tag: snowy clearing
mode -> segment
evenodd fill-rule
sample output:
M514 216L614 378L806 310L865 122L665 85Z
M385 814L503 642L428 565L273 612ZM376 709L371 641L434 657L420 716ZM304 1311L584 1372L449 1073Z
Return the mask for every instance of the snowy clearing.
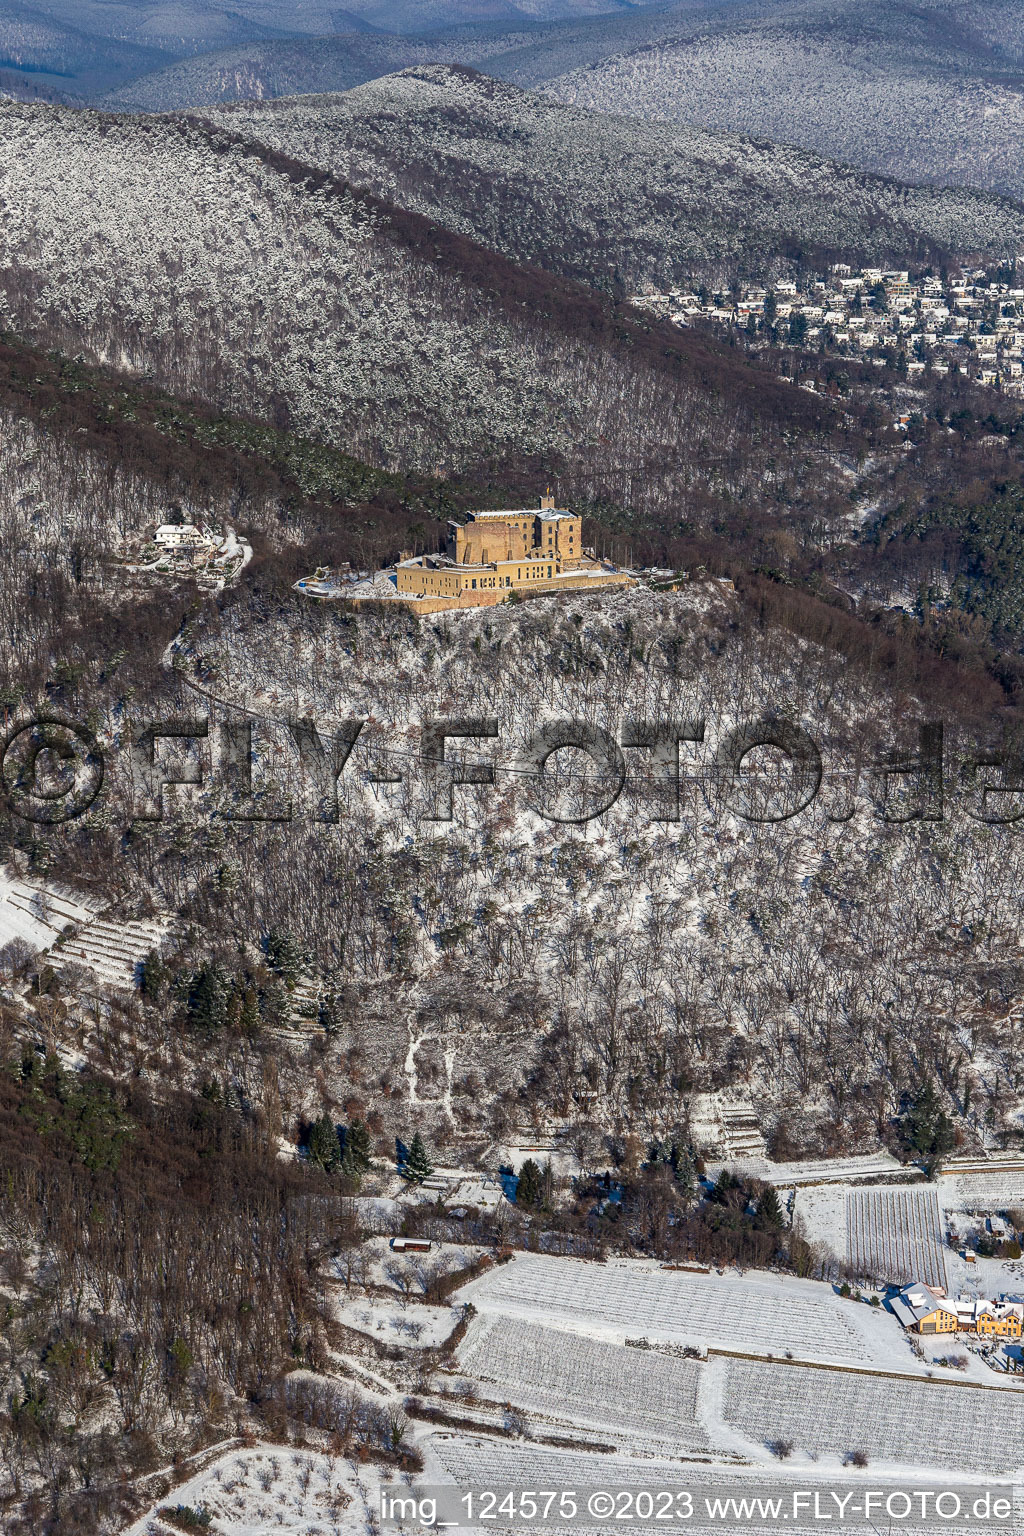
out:
M916 1279L945 1290L948 1284L943 1243L944 1222L936 1190L889 1189L851 1190L846 1198L847 1250L850 1261L861 1275L903 1286Z
M797 1468L714 1468L647 1459L591 1455L457 1435L435 1434L422 1446L429 1456L423 1481L454 1482L463 1487L504 1487L543 1489L586 1489L640 1486L647 1488L686 1486L698 1496L727 1484L749 1486L749 1492L764 1496L787 1494L796 1486L813 1488L820 1477L824 1488L836 1485L835 1469L819 1472L805 1464ZM907 1466L896 1475L879 1478L878 1473L844 1469L843 1483L863 1480L870 1488L927 1487L936 1478L925 1469ZM821 1527L790 1520L784 1528L794 1536L820 1536ZM968 1536L969 1524L943 1526L955 1536ZM1024 1529L1019 1512L1011 1528L1017 1534ZM584 1536L591 1528L574 1526L575 1536ZM563 1528L548 1527L554 1536Z
M842 1461L850 1453L863 1450L872 1465L905 1463L957 1471L1017 1475L1024 1464L1024 1394L997 1388L968 1387L952 1381L906 1380L743 1360L714 1362L725 1374L723 1419L761 1447L776 1441L790 1441L797 1450Z
M351 1536L366 1532L371 1511L377 1508L379 1477L372 1466L356 1470L350 1462L315 1452L292 1450L281 1446L235 1451L175 1489L124 1536L164 1536L172 1528L159 1518L159 1510L181 1506L207 1510L213 1520L210 1529L220 1536Z

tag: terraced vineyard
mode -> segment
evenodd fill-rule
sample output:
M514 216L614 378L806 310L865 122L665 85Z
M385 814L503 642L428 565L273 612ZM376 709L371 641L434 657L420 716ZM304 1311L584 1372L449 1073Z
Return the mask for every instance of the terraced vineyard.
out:
M467 1292L479 1309L537 1321L565 1320L565 1325L620 1339L642 1335L673 1342L693 1341L769 1354L807 1356L864 1364L878 1356L855 1314L857 1310L835 1300L826 1288L760 1281L754 1277L703 1275L679 1271L655 1270L624 1264L600 1264L528 1255L488 1276Z
M150 950L158 946L166 931L166 924L151 919L124 923L110 920L99 920L91 923L74 936L61 943L50 958L55 965L71 962L84 966L92 971L98 982L121 988L134 986L138 965Z
M916 1280L946 1290L947 1280L943 1241L943 1219L936 1191L889 1188L849 1191L846 1203L849 1261L861 1277L901 1285Z
M0 869L0 946L19 938L37 949L48 949L69 926L75 928L92 921L102 903L98 898L90 898L55 885L44 885L35 880L17 878Z
M702 1368L698 1362L670 1358L516 1320L484 1317L473 1325L459 1352L459 1368L483 1382L499 1384L503 1396L530 1412L613 1432L627 1431L631 1439L666 1441L678 1448L705 1450L711 1448L707 1432L697 1420L697 1400Z
M998 1474L1011 1473L1024 1466L1024 1391L977 1388L922 1379L899 1379L743 1360L728 1360L724 1365L726 1376L723 1413L726 1422L760 1445L789 1440L799 1450L842 1458L854 1451L864 1451L871 1460Z
M45 955L49 964L59 971L73 965L89 969L99 984L125 989L134 987L138 964L148 952L159 945L167 932L166 920L144 919L126 922L100 916L104 903L97 897L73 891L56 884L16 878L0 870L0 947L18 938Z

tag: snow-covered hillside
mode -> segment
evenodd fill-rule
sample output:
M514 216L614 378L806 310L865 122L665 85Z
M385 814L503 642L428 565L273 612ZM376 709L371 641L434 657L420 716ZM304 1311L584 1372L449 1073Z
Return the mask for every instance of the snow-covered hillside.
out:
M728 439L736 462L772 445L774 487L791 467L805 483L809 459L826 478L835 468L826 432L838 423L834 409L751 368L736 352L658 328L555 276L517 266L449 231L215 126L10 105L0 108L0 322L41 344L153 377L173 391L305 432L378 465L436 471L477 461L544 458L581 465L587 494L604 467L641 499L664 497L687 462L705 480ZM746 480L747 466L734 463L733 484ZM750 489L764 477L758 456Z
M1012 828L980 827L953 789L956 746L949 735L950 793L944 822L881 823L871 765L897 740L911 747L921 708L811 645L749 629L734 601L697 582L680 594L565 599L425 620L297 606L281 618L232 612L190 625L176 654L185 698L204 710L241 705L257 719L257 773L268 787L309 807L288 718L313 716L324 731L349 718L369 720L339 781L339 824L327 829L298 815L286 830L234 840L231 895L221 899L222 919L234 933L287 926L327 969L339 967L370 989L351 1023L353 1044L445 1124L479 1125L483 1111L474 1076L504 1098L507 1114L630 1126L641 1138L664 1133L698 1089L753 1099L765 1130L786 1122L807 1154L875 1149L910 1082L925 1068L937 1072L976 1138L1019 1124L1018 900L1022 847ZM520 755L542 718L589 720L618 736L628 718L705 720L705 743L685 748L680 822L656 821L647 755L630 751L626 789L612 808L582 826L549 819L591 808L604 796L599 767L566 752L558 797L542 813ZM801 721L825 754L825 782L813 809L780 824L757 825L726 809L715 754L732 725L768 713ZM436 791L417 762L425 717L495 717L499 742L448 743L449 757L496 763L495 786L455 790L453 822L431 821ZM178 908L215 869L197 842L194 867L155 872L161 903Z
M954 190L911 188L841 166L804 151L692 127L631 120L568 108L460 68L424 64L337 96L309 96L257 106L247 103L211 114L211 119L385 196L508 254L596 282L666 283L703 270L765 269L797 249L812 249L846 259L883 260L929 250L1010 254L1024 244L1024 210L1009 200Z
M740 8L734 15L681 25L676 33L568 71L545 85L559 99L599 110L708 125L797 144L857 165L907 179L983 187L1019 196L1024 186L1020 171L1024 126L1020 73L1022 56L1019 7L1009 3L956 5L940 0L917 6L873 0L838 5L835 0L796 0L788 4Z
M527 382L541 371L535 349L496 322L478 302L460 324L460 289L388 242L384 218L350 197L302 185L243 150L197 129L10 106L0 113L0 192L7 211L0 238L8 312L22 328L74 348L76 336L102 360L129 370L157 367L187 392L216 392L253 411L271 411L275 402L328 437L339 435L377 456L393 454L398 443L415 458L437 453L440 436L464 452L474 442L552 442L550 392ZM462 409L464 396L479 402L474 421ZM566 391L561 393L561 414L575 409Z
M348 195L301 184L249 152L198 129L10 106L0 112L0 191L6 210L0 241L7 314L24 329L72 348L85 344L101 360L132 371L156 367L184 392L209 393L253 411L280 409L368 456L389 459L396 452L431 463L444 446L461 454L480 444L553 445L562 437L561 420L580 417L582 402L563 387L553 393L534 338L516 334L455 276L438 273L388 240L386 216Z

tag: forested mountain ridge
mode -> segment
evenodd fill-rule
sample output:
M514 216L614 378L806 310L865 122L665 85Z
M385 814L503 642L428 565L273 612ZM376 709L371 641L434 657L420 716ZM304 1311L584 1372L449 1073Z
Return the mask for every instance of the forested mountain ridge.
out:
M185 109L231 100L342 90L405 67L434 62L467 64L524 87L545 90L557 99L607 113L688 124L802 147L838 161L907 181L971 186L1020 197L1024 184L1018 171L1024 137L1021 103L1024 57L1019 8L1009 0L991 4L929 0L917 5L876 0L753 0L739 4L692 3L515 26L447 27L428 36L384 37L354 33L319 38L257 39L152 71L110 92L107 105L141 111Z
M97 104L115 111L164 112L198 109L239 100L261 100L291 95L343 91L417 64L460 63L500 76L506 55L515 58L523 47L536 46L536 37L547 35L547 28L503 28L482 26L455 28L422 36L370 32L330 36L313 40L298 37L235 47L189 58L142 76L105 94Z
M911 602L920 581L942 594L963 571L974 606L1004 626L1018 602L993 611L971 533L961 557L950 534L980 495L998 496L1020 454L1020 410L953 378L909 389L898 373L783 352L758 358L693 331L680 331L568 279L509 259L423 215L290 157L221 123L129 118L12 105L0 111L0 185L9 213L0 235L0 289L5 327L32 344L91 359L130 378L148 377L178 398L192 398L388 472L464 477L481 489L556 483L617 541L618 554L679 566L715 556L868 593L872 600ZM386 518L359 562L393 558L410 541ZM893 415L911 404L921 418L908 438L892 430ZM454 114L453 125L486 147L478 116ZM526 100L528 131L559 111ZM459 91L507 90L460 74ZM398 88L435 90L434 73ZM884 539L871 543L876 518L889 518ZM437 532L424 529L414 542L435 548ZM963 645L988 645L984 626Z
M911 180L983 187L1017 196L1024 188L1019 167L1024 136L1024 51L1019 8L1008 3L955 5L943 0L917 5L864 0L845 6L833 0L787 0L693 20L621 52L545 77L544 87L559 99L600 110L664 120L694 122L802 146L872 170Z
M1024 244L1024 209L1010 200L955 190L910 187L827 161L808 152L674 124L646 123L569 108L460 66L420 65L339 95L320 95L264 104L244 103L205 113L210 120L411 208L508 255L605 287L669 286L707 276L727 281L745 269L762 279L771 266L793 256L880 262L915 259L942 261L972 253L1011 256Z
M43 8L13 0L0 0L0 97L9 94L34 99L58 95L78 99L116 87L137 76L145 75L170 61L165 51L140 41L127 40L124 35L96 36L80 26L81 17L70 8L61 17L49 13Z
M670 481L706 486L728 453L736 486L759 484L767 452L799 503L809 454L823 484L834 475L833 435L859 432L827 398L798 391L718 342L675 331L562 278L516 264L424 218L213 126L10 106L0 111L0 191L10 212L0 234L0 289L7 326L30 340L152 377L172 390L292 427L386 468L445 468L529 458L565 473L584 497L607 492L609 479L639 504L664 505Z
M360 39L461 30L468 41L475 34L497 31L509 34L511 46L556 23L586 29L606 16L636 22L665 8L665 0L386 0L357 0L349 7L336 7L322 0L238 0L56 0L0 0L0 63L14 71L13 85L30 86L33 75L42 75L47 86L63 78L66 93L80 99L95 99L131 79L171 71L171 78L189 78L188 61L220 53L256 50L252 57L273 57L277 46L290 40L316 39L304 56L312 68L322 41L339 35L359 54ZM302 48L285 51L283 57L302 57ZM623 36L640 35L626 26Z

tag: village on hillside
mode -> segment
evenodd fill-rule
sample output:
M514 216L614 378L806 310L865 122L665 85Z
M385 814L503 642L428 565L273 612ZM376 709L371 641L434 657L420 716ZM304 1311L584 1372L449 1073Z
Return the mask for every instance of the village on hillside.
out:
M1024 397L1024 287L1014 285L1007 268L969 268L953 274L929 272L913 277L910 271L834 264L825 272L757 287L734 283L730 289L711 293L707 288L636 294L631 301L684 327L703 322L728 330L755 346L769 339L836 357L859 358L880 366L893 365L911 379L927 372L940 376L956 369L977 384Z

